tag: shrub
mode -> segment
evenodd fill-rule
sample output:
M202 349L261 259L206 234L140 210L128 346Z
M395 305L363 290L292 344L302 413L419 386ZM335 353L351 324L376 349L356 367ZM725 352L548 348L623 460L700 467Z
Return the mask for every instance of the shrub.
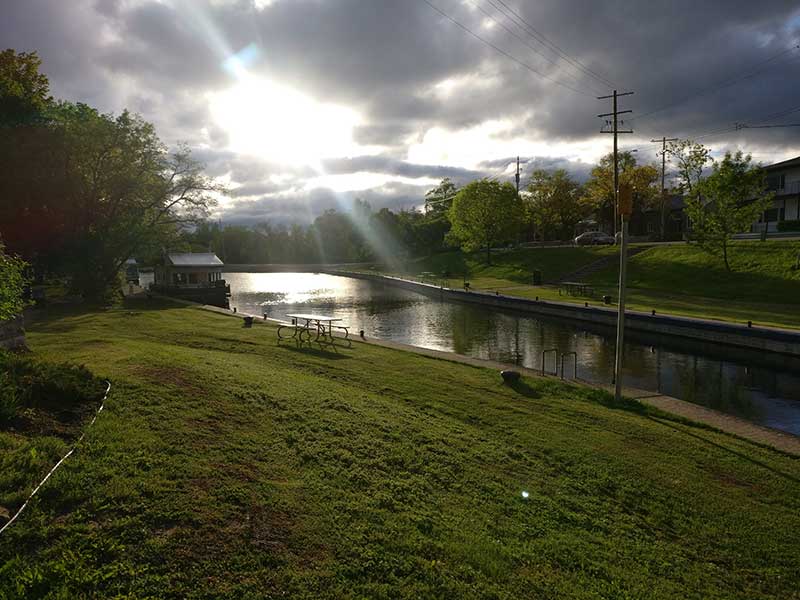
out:
M778 231L781 232L800 231L800 220L787 220L778 222L777 227Z
M83 366L49 363L37 360L34 356L0 351L0 424L10 422L23 408L34 408L52 411L74 412L82 405L99 399L104 391L104 384Z

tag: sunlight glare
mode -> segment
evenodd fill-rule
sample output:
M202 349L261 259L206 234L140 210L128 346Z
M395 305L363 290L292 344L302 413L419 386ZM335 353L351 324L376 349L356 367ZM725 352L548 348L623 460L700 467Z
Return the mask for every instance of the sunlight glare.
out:
M231 150L254 155L285 164L307 164L318 167L320 159L329 156L345 156L355 153L358 148L352 138L352 130L360 121L358 114L349 108L319 102L295 90L260 77L242 74L235 85L224 91L211 94L209 98L210 109L215 122L229 134Z

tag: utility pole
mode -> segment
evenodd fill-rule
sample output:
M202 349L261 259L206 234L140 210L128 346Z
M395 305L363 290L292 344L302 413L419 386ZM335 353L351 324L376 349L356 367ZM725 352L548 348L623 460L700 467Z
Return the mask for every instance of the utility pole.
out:
M633 130L618 130L618 115L633 112L630 110L618 111L618 97L631 95L635 92L629 92L619 93L614 89L613 94L599 97L597 99L605 99L612 98L612 112L598 115L599 118L613 116L613 128L610 132L601 130L601 133L613 133L613 157L614 179L613 183L614 191L614 215L612 219L614 226L613 232L615 237L617 232L617 223L619 183L618 144L618 135L625 133L633 133Z
M604 133L613 133L614 201L614 232L616 240L616 232L617 218L621 219L621 232L619 282L618 319L617 321L615 367L614 373L615 397L617 401L621 400L622 384L622 371L624 352L625 303L626 283L628 221L632 208L632 189L626 185L624 197L620 198L618 151L618 133L633 133L632 130L618 130L618 115L632 112L631 110L619 111L617 101L619 96L633 95L633 92L618 93L615 89L612 95L599 97L598 99L613 99L612 112L598 115L599 118L613 116L613 131L600 131Z
M520 174L520 161L519 156L517 157L516 166L515 180L516 182L516 189L517 197L519 197Z
M660 216L661 222L660 233L661 241L664 241L666 230L666 209L665 186L665 169L666 143L669 142L678 141L678 138L668 138L662 136L661 140L651 139L651 142L656 143L660 141L662 145L661 155L662 159L661 184L661 212Z

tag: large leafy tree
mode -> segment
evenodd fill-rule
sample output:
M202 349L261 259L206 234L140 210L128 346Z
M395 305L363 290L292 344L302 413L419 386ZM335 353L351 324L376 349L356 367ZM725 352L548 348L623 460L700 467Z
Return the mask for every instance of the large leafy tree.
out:
M676 188L681 193L689 196L693 195L695 189L701 180L706 165L713 162L710 149L701 144L689 139L683 139L671 142L667 146L666 151L670 161L674 163L676 168Z
M0 52L0 126L13 126L35 122L42 118L51 100L49 93L49 83L45 75L39 72L41 61L36 53L16 53L12 48Z
M91 300L101 300L114 286L126 258L165 242L180 226L195 222L206 214L220 188L205 176L185 147L169 153L156 136L153 126L127 111L117 116L103 114L83 104L60 103L53 108L48 124L32 128L18 128L0 142L0 169L9 175L0 182L0 195L7 199L0 211L0 231L8 232L7 239L14 249L30 256L42 267L61 270L69 276L73 289Z
M444 178L436 187L426 192L425 196L426 214L433 216L446 216L458 191L458 187L448 178Z
M727 153L722 161L715 163L711 174L693 185L691 194L687 200L687 211L692 223L692 238L707 252L722 257L726 270L730 271L729 252L730 241L733 235L745 231L772 203L772 196L766 193L765 172L753 163L750 155L744 155L740 151L734 154Z
M514 186L508 183L502 183L487 179L481 179L470 183L458 192L449 211L452 228L449 235L461 245L464 250L470 251L486 247L487 264L491 264L491 247L514 238L522 222L522 207Z
M659 191L655 184L659 178L659 169L653 165L638 165L633 153L624 151L618 154L620 185L628 184L635 190L633 211L638 212L654 205L659 195ZM584 187L584 201L595 210L601 221L607 224L612 224L614 217L613 153L602 157L597 166L592 169L590 178Z
M533 172L524 200L527 221L533 224L541 239L566 239L573 235L576 224L588 216L591 209L582 197L582 188L565 170L560 169L552 172L537 170Z

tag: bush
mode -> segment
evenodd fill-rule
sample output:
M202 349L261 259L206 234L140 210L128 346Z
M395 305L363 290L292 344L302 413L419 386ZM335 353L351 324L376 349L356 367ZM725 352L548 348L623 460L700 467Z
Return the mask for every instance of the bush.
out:
M105 387L102 381L93 376L86 367L42 362L29 355L16 354L0 350L0 424L11 422L23 408L31 408L62 412L76 412L82 405L99 399L103 394Z
M800 231L800 220L787 220L778 222L777 226L778 232L787 232Z

